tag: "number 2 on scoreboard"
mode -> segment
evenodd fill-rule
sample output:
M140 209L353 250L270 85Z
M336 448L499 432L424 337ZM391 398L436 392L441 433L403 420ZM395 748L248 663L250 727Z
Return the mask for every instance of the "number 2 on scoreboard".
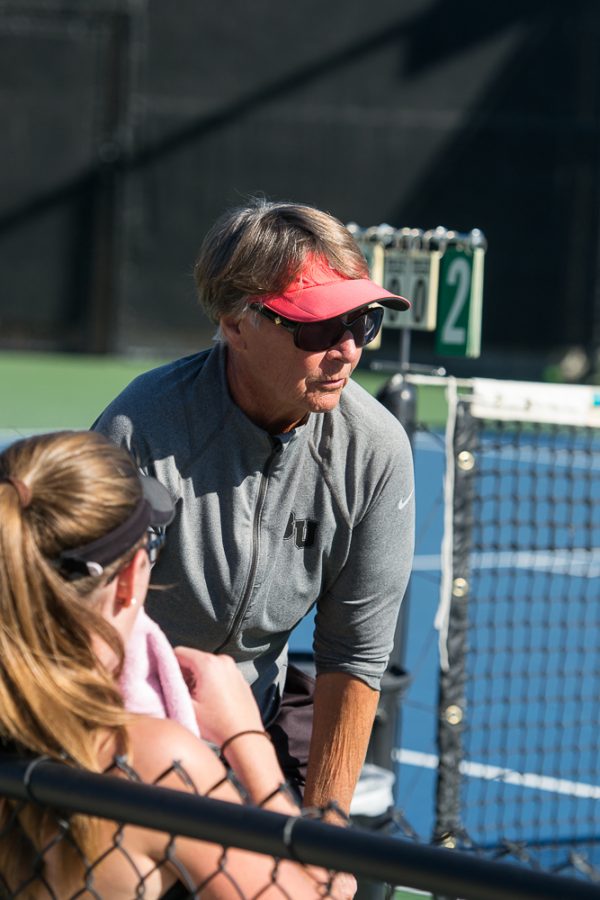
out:
M457 257L450 264L447 275L447 283L451 286L456 286L456 291L442 330L442 343L450 345L463 345L466 341L466 325L457 326L457 324L469 296L471 277L471 267L468 261L463 257Z

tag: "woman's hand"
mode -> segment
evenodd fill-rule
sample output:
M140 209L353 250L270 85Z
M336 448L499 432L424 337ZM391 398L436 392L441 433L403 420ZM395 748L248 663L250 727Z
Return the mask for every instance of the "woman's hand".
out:
M198 724L203 738L219 746L226 740L239 732L247 730L262 730L263 726L258 708L251 690L231 657L209 653L186 647L176 647L175 652L183 675L193 700Z

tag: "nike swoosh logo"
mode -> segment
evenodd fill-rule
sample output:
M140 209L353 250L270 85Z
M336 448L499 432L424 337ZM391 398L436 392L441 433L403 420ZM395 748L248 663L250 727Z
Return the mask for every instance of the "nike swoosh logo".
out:
M410 493L405 499L401 499L398 504L398 510L401 510L408 504L412 497L414 492L414 488Z

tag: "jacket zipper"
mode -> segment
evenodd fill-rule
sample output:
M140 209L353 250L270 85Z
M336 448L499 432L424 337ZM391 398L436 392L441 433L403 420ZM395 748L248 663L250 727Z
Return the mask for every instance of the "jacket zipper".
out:
M260 522L268 485L270 470L275 459L281 451L282 447L281 443L276 441L262 471L258 498L254 513L252 547L252 559L250 571L243 597L240 603L231 627L224 640L213 652L218 653L225 647L238 631L241 622L248 606L254 583L258 562L258 558L260 547Z

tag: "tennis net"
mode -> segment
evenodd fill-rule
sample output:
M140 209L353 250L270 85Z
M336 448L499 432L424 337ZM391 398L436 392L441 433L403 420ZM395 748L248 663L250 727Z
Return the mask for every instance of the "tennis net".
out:
M447 438L446 507L441 598L438 621L442 665L438 717L439 762L435 837L450 846L474 846L495 856L508 853L534 865L600 879L600 575L600 390L586 387L540 385L475 379L466 394L450 390Z

